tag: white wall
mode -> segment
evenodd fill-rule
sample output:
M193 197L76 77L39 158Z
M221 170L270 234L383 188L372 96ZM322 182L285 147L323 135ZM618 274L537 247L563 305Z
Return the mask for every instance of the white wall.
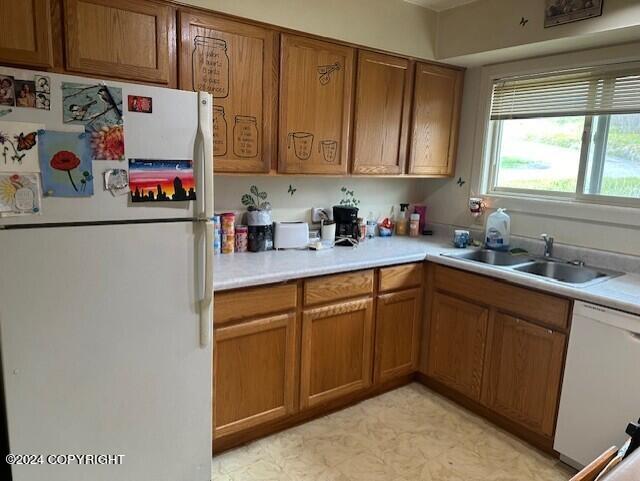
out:
M479 113L488 93L481 91L482 68L471 68L466 72L460 132L460 137L455 180L461 177L467 182L460 188L454 180L434 180L425 182L426 200L432 221L467 227L478 225L468 213L467 204L469 196L476 194L476 181L482 169L482 161L480 148L482 132L479 125ZM554 235L557 242L636 255L640 255L640 229L629 225L632 217L638 219L640 212L631 208L615 220L613 215L603 216L597 221L579 220L569 215L559 215L559 210L549 208L548 213L510 212L512 220L512 232L517 235L535 238L544 232ZM608 63L629 60L640 55L640 43L543 58L526 60L494 67L517 71L542 69L551 65L569 65L573 62L580 63ZM483 218L478 222L482 226Z
M246 207L241 204L241 195L248 193L251 185L256 185L260 190L268 193L268 201L272 204L274 220L282 221L299 220L310 221L310 207L331 207L338 204L343 197L340 189L344 186L354 191L355 197L361 201L359 214L367 218L372 211L375 217L381 214L387 215L393 205L398 212L400 202L415 203L421 201L424 193L423 181L412 179L377 179L341 178L309 176L305 177L287 176L227 176L217 175L214 180L215 194L215 212L232 211L236 212L245 211ZM296 191L293 196L288 193L290 184Z
M184 3L322 36L427 59L434 59L435 53L436 13L431 10L399 0L181 0Z
M486 64L518 58L522 58L625 42L640 39L640 2L636 0L604 0L603 16L544 29L545 0L480 0L473 3L439 13L436 49L438 59L455 59L464 64L477 64L476 60L481 59ZM524 27L519 24L523 17L529 21Z

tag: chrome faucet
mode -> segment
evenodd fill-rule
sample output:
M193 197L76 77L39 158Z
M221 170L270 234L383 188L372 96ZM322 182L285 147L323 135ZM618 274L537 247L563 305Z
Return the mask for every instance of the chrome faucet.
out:
M553 256L553 252L554 238L545 233L541 235L541 239L542 238L545 244L544 249L544 257L549 258Z

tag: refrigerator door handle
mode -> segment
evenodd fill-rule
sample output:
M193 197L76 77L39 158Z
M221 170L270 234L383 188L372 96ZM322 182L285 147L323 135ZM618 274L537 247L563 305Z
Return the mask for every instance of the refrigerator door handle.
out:
M200 177L201 193L197 193L197 196L200 200L198 204L199 208L198 217L201 219L210 219L214 214L213 208L214 198L213 144L212 123L213 98L210 93L204 92L198 92L198 133L199 145L198 152L201 156L200 163Z
M204 280L202 293L200 303L200 344L202 348L207 348L210 344L212 339L213 319L213 256L214 224L211 222L205 222L204 249L205 250L203 267L204 271L203 276Z

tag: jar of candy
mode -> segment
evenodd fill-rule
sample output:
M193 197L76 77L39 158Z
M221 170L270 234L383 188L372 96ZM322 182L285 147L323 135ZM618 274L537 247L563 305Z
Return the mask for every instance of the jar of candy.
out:
M248 246L248 227L244 225L238 225L235 230L235 248L236 252L247 252Z

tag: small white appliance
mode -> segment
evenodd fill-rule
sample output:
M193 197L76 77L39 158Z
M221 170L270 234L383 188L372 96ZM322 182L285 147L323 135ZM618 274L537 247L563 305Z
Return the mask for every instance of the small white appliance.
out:
M43 74L50 78L50 110L15 107L0 120L43 124L45 130L68 131L79 128L63 122L62 82L122 88L126 159L192 159L197 201L131 204L130 195L114 196L101 186L105 169L127 169L127 161L93 161L94 196L78 198L44 196L40 215L0 218L0 346L5 408L10 452L17 454L100 454L123 455L122 464L12 465L12 481L58 481L81 480L104 481L207 481L211 480L212 296L213 191L212 102L210 94L0 67L0 74L28 80ZM153 98L153 114L126 112L127 95L149 96Z
M307 247L309 243L309 226L307 222L275 222L274 233L274 249L302 249Z
M584 467L612 445L621 447L628 438L624 430L629 422L637 421L640 416L640 390L637 386L638 370L640 363L640 317L595 305L579 302L575 302L573 317L559 410L554 447L564 461L578 468Z

